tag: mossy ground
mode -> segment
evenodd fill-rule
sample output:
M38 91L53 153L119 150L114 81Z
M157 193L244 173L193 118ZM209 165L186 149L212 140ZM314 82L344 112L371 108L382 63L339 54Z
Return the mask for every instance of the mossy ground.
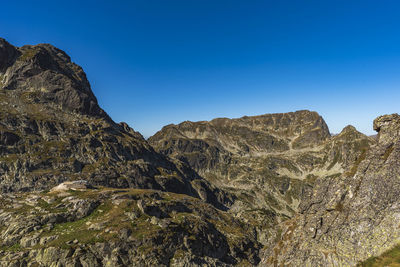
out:
M376 267L381 266L400 267L400 244L399 244L392 249L382 254L381 256L377 257L372 257L363 262L357 265L360 267Z
M359 156L354 164L351 169L347 172L344 174L348 177L350 177L354 176L357 171L360 164L366 157L367 153L367 150L363 150L360 156Z
M37 48L34 47L24 50L20 57L19 56L18 60L23 61L27 61L33 58L40 50Z

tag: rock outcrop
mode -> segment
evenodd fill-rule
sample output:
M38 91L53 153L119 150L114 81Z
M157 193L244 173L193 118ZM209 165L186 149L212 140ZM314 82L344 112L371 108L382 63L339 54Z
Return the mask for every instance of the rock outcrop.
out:
M400 189L400 167L399 163L400 155L400 115L395 114L378 117L374 122L374 129L378 131L378 143L357 159L356 163L348 168L345 173L337 177L328 177L317 179L310 198L302 201L300 214L283 224L284 231L275 245L266 249L262 264L267 265L316 266L352 266L372 256L378 256L387 250L397 245L400 241L400 197L398 193Z
M75 181L70 181L64 182L55 187L54 187L49 191L52 192L60 191L79 190L84 190L88 189L93 188L87 181L83 180L79 180Z

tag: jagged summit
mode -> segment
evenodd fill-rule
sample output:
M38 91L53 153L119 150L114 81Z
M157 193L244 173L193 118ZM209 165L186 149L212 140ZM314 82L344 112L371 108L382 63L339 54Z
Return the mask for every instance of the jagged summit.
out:
M344 127L341 133L350 132L352 132L357 131L355 127L352 125L346 125L348 126Z
M383 127L389 127L392 125L396 124L400 124L400 115L396 113L388 115L383 115L376 118L373 123L373 127L375 131L380 132L382 126Z
M365 135L357 130L354 126L350 125L347 125L347 126L343 128L341 132L334 137L336 139L342 139L342 140L346 139L349 141L353 141L360 138L365 138Z
M0 88L7 90L14 90L26 93L35 94L36 100L41 103L52 102L58 105L62 108L88 115L100 117L107 117L106 113L99 107L97 100L91 89L90 85L82 68L72 62L70 57L63 51L49 44L27 45L20 47L14 47L3 39L0 39Z

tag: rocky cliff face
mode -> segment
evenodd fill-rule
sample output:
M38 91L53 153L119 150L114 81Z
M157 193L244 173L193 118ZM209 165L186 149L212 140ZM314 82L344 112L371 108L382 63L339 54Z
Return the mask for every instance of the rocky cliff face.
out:
M318 266L352 266L372 256L377 256L398 244L400 240L400 197L398 193L400 189L400 168L399 164L400 152L400 141L399 137L400 121L400 115L395 114L378 117L374 122L374 129L378 131L378 143L370 148L367 152L359 157L354 165L349 167L341 176L317 179L310 198L302 202L300 212L296 217L284 223L284 230L277 244L266 249L262 263L267 265Z

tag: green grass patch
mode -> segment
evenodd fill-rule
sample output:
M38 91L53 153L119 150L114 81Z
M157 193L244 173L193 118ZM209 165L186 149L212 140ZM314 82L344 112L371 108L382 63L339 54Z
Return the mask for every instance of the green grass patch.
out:
M41 49L35 48L30 48L23 51L23 52L19 58L17 59L20 61L27 61L33 58L40 50Z
M386 150L383 156L382 157L385 162L393 151L394 149L394 148L393 144L391 144Z
M20 251L21 249L21 245L19 243L15 243L14 245L7 247L9 246L0 246L0 251L9 251L13 252Z
M376 257L372 257L363 262L358 264L357 266L362 267L373 267L384 266L399 267L400 265L400 244L399 244L392 249L384 253L380 256Z

